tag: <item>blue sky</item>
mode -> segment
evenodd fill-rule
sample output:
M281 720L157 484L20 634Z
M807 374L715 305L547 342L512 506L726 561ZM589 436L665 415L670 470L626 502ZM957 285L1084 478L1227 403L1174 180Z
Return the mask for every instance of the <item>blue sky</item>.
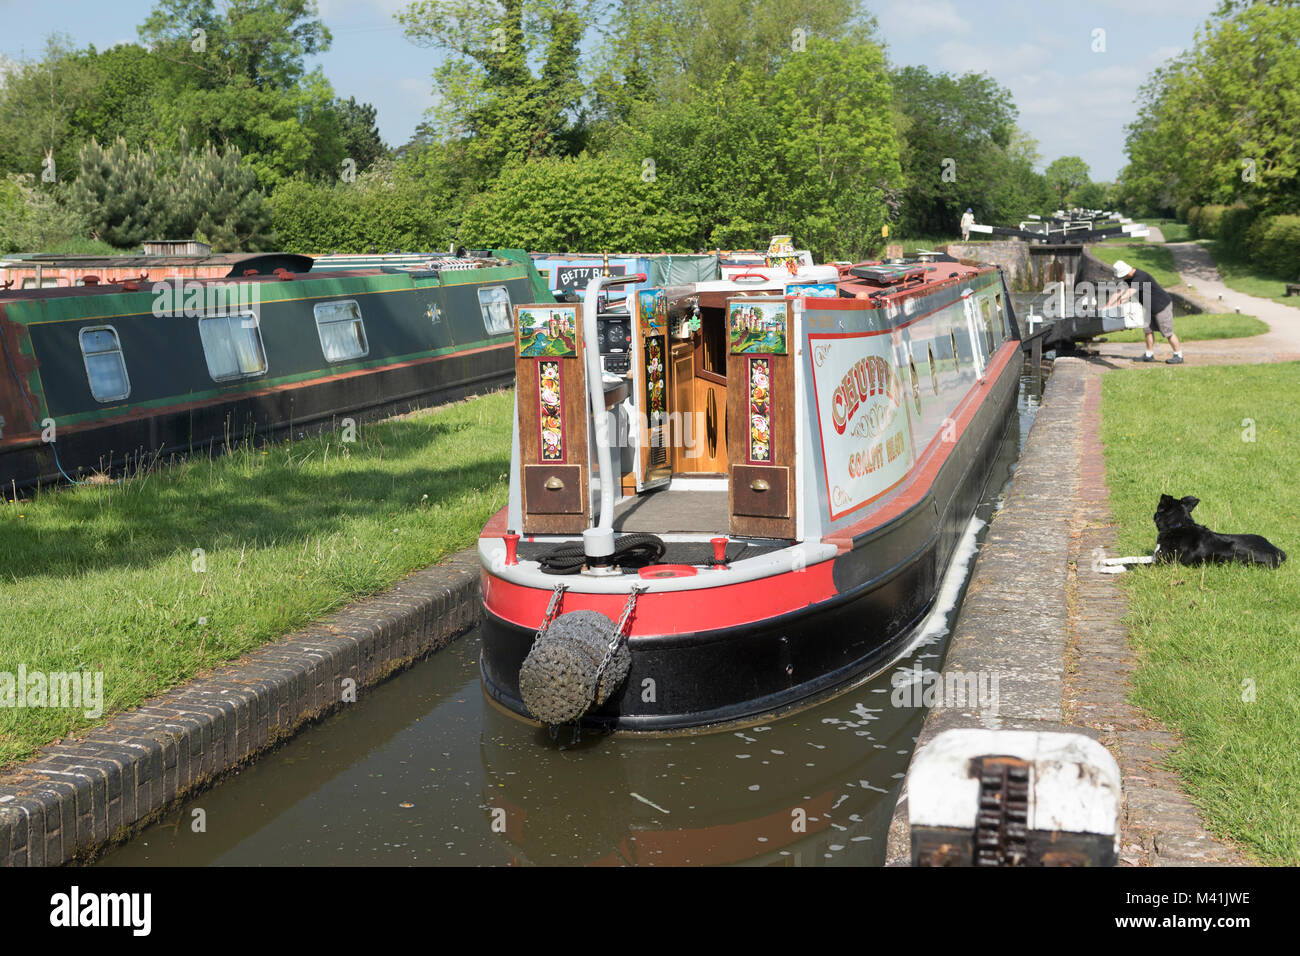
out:
M1061 155L1081 155L1090 166L1094 180L1112 179L1124 163L1123 125L1131 119L1137 88L1158 65L1188 46L1219 0L869 0L867 7L876 16L892 62L954 72L986 71L1012 91L1021 115L1019 124L1038 140L1045 163ZM408 0L318 0L322 17L335 36L331 51L312 60L321 66L339 95L376 104L381 135L391 146L405 143L434 99L431 78L437 54L408 42L392 17ZM152 0L0 0L0 55L12 59L39 54L48 33L65 33L80 47L93 42L99 49L136 39L135 27L154 5ZM1104 51L1094 51L1099 30L1104 30Z

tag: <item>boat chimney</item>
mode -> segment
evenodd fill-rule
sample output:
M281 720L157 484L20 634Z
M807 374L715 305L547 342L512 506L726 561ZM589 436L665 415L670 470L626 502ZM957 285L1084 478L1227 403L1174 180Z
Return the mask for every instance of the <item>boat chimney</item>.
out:
M615 546L614 530L609 527L594 527L583 530L583 544L584 554L588 568L592 570L611 570Z

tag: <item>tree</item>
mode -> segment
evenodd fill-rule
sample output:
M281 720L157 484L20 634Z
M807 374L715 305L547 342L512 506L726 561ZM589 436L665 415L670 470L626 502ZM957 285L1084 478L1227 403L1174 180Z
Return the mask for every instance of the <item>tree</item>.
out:
M50 36L41 60L13 64L5 73L0 91L0 170L33 174L42 182L63 179L64 171L71 168L77 147L76 115L92 101L99 79L97 72L85 55L74 51L65 37Z
M92 140L78 154L78 174L71 188L69 204L88 221L93 235L121 248L135 247L148 238L196 238L210 242L217 251L258 249L269 242L269 215L257 186L255 171L242 162L238 150L232 147L223 154L210 144L191 151L182 130L180 151L174 152L155 147L131 151L121 137L107 148Z
M83 240L88 236L88 223L63 201L64 184L41 188L34 174L10 174L0 181L0 254L16 252L51 252L72 242Z
M257 89L289 90L301 83L306 74L304 58L328 50L333 37L317 15L316 0L240 0L225 5L224 15L214 0L159 0L138 31L142 40L157 51L205 77L202 85L212 88L248 81Z
M1073 191L1090 182L1090 171L1088 165L1078 156L1066 156L1054 160L1045 171L1047 182L1057 195L1061 206L1065 207L1067 198Z
M902 159L906 185L903 195L900 229L913 237L955 232L963 210L973 207L981 220L996 222L1018 218L1031 211L1041 211L1037 204L1041 196L1033 166L1037 161L1037 145L1014 126L1017 113L1010 92L986 74L969 73L957 76L912 66L896 69L892 75L898 121L903 138Z
M340 127L340 136L346 158L352 159L358 170L364 170L389 153L380 136L377 126L377 111L373 105L358 103L353 96L346 101L337 99L331 108L338 120Z
M158 129L171 132L159 137L161 144L177 149L176 131L185 126L194 140L234 145L257 173L259 182L266 189L301 172L313 177L337 177L347 148L332 89L321 70L306 71L305 57L328 50L331 35L316 15L315 0L241 0L219 9L215 0L160 0L139 31L142 40L160 57L172 64L177 77L175 94L155 103Z
M419 0L397 15L409 39L421 45L442 50L450 56L433 74L441 98L430 119L436 139L460 143L461 173L477 184L486 184L508 164L534 157L571 155L581 148L583 98L585 89L579 75L579 47L594 9L593 0ZM540 67L535 74L528 64L539 59Z
M897 136L890 110L891 90L881 51L874 44L811 39L804 51L785 60L772 75L756 68L734 66L710 88L700 90L687 102L640 102L614 137L613 153L674 184L668 200L683 219L695 223L692 246L752 247L775 233L789 233L819 256L848 258L866 254L879 245L880 227L891 218L891 204L901 183Z
M784 0L752 0L738 5L732 0L618 0L615 14L605 19L604 41L596 56L595 78L592 84L595 115L602 120L626 120L633 102L648 99L680 102L690 99L693 90L713 88L733 64L771 75L794 53L803 52L810 39L870 41L875 22L863 11L860 0L826 0L801 5Z
M1089 181L1076 188L1071 197L1071 204L1086 209L1101 209L1106 205L1111 183Z
M1156 71L1140 91L1138 112L1127 138L1129 164L1123 181L1137 200L1166 207L1241 202L1260 212L1300 211L1300 115L1295 91L1300 88L1300 3L1286 2L1246 4L1227 2L1199 32L1192 47Z
M689 252L695 223L670 208L671 179L648 182L641 177L641 164L608 156L583 155L575 158L541 158L508 169L490 189L473 199L460 225L457 241L475 247L511 247L553 250L559 252L607 250Z

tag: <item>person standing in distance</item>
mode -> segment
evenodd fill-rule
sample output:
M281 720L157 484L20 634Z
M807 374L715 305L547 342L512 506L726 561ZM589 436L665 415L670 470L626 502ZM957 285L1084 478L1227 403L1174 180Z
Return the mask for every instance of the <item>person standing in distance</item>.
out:
M960 222L960 226L963 242L969 241L970 228L974 223L974 216L971 208L968 208L961 218Z
M1146 350L1140 361L1154 362L1154 332L1158 329L1171 346L1173 354L1165 364L1182 364L1184 360L1180 342L1173 330L1172 298L1147 272L1135 268L1120 260L1114 264L1114 276L1121 281L1120 287L1109 299L1106 309L1125 302L1137 295L1146 315L1145 339Z

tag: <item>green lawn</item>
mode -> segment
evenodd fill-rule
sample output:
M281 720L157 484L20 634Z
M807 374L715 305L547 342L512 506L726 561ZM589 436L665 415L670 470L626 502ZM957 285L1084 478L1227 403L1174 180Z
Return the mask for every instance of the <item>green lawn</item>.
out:
M1166 242L1179 242L1191 240L1190 228L1188 224L1169 219L1147 219L1142 221L1147 225L1156 227L1160 230Z
M274 446L242 448L223 458L190 460L117 484L87 484L0 506L0 672L103 670L104 712L132 707L203 670L232 659L474 542L485 520L505 503L510 451L512 392L501 392L382 423L357 425L355 443L341 444L341 432ZM0 708L0 766L31 754L36 747L92 723L78 710Z
M1276 301L1282 304L1300 309L1300 296L1285 297L1286 282L1296 282L1300 276L1294 276L1289 279L1269 275L1262 272L1251 263L1234 260L1228 257L1221 242L1217 240L1201 240L1202 244L1206 245L1215 261L1216 266L1226 285L1239 292Z
M1220 314L1197 314L1175 318L1174 331L1181 341L1195 341L1247 337L1264 334L1269 331L1269 326L1258 318L1234 313ZM1144 342L1144 332L1138 329L1131 329L1108 334L1096 341L1123 342ZM1156 334L1157 341L1163 341L1163 336Z
M1166 288L1180 284L1182 280L1175 267L1172 255L1168 249L1159 244L1150 244L1143 241L1112 242L1090 246L1090 251L1098 258L1112 265L1121 258L1130 265L1148 272L1159 285Z
M1152 515L1161 493L1201 498L1194 517L1215 531L1260 533L1292 556L1279 570L1235 565L1192 568L1164 565L1135 569L1119 578L1130 594L1129 637L1140 662L1131 679L1134 702L1182 736L1184 743L1168 757L1213 831L1236 841L1265 862L1300 865L1300 570L1300 507L1295 498L1295 463L1300 457L1300 434L1293 426L1300 417L1300 364L1135 369L1104 376L1102 433L1112 508L1120 529L1118 554L1149 554L1156 538Z
M891 236L885 241L889 244L902 244L905 257L911 257L919 250L934 250L952 243L961 243L960 230L955 230L953 234L937 237L918 237L902 238ZM979 241L987 238L983 236L977 238L973 236L971 241Z

